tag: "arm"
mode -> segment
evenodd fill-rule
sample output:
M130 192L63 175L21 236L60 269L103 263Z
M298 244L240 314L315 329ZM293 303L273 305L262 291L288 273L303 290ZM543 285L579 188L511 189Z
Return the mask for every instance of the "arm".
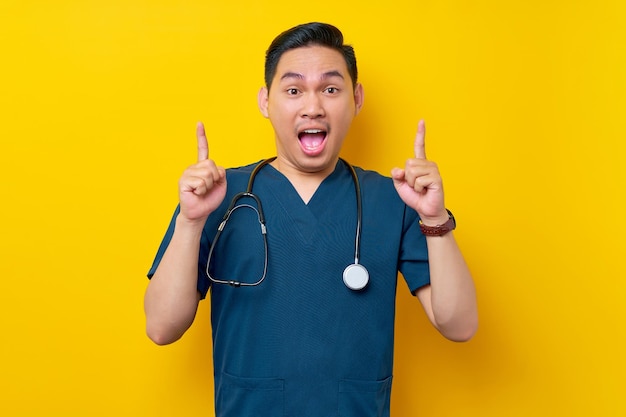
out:
M174 233L159 265L146 290L144 300L144 309L146 317L146 331L150 339L159 345L172 343L180 338L193 322L200 298L197 288L197 269L201 234L207 218L223 201L226 191L226 178L224 169L216 166L214 162L208 158L208 145L203 125L199 123L197 128L198 148L198 162L187 169L179 179L180 212L176 220Z
M190 326L194 320L201 294L197 290L197 267L200 237L203 227L198 228L182 219L179 215L176 220L175 231L159 265L149 283L145 293L144 302L144 307L146 318L146 331L149 338L159 345L169 344L179 339Z
M415 292L432 324L447 338L456 341L467 341L475 334L478 324L478 319L475 290L473 280L452 232L442 236L427 237L431 283ZM442 181L436 164L426 159L425 152L425 123L420 122L414 145L415 157L407 161L404 169L394 168L392 175L397 192L405 203L417 211L425 225L432 226L445 223L448 218L444 203Z
M462 255L451 232L441 237L427 237L431 284L417 290L416 294L430 320L437 329L447 338L454 341L467 341L475 334L478 324L478 319L475 290L473 280Z

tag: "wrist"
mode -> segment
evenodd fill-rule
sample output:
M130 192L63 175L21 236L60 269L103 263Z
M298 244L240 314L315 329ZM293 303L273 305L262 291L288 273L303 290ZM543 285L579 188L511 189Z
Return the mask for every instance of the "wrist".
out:
M450 216L449 212L446 208L442 213L436 216L422 216L420 213L420 219L421 223L425 225L430 227L437 226L443 224L449 220Z
M446 209L446 214L445 218L440 217L428 218L420 218L419 223L420 228L422 232L425 236L442 236L448 233L456 228L456 221L453 215L450 211Z
M183 215L179 213L176 219L176 229L187 232L192 233L201 233L203 229L206 222L206 218L194 219L189 219Z

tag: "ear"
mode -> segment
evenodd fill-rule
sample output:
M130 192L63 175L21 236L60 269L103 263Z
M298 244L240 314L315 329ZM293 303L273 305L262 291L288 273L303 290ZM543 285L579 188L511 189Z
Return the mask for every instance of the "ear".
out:
M269 118L268 107L269 93L267 87L262 87L259 92L258 95L258 106L260 111L265 118Z
M355 116L359 113L363 105L364 99L364 92L362 84L358 83L355 87L354 93L355 107Z

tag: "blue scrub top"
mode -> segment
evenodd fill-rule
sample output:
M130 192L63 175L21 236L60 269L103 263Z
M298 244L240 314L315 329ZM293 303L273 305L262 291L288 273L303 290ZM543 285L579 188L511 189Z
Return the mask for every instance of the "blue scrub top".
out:
M393 340L397 275L401 271L411 292L429 283L426 240L419 230L417 214L403 203L396 192L391 179L374 172L356 168L361 188L363 213L360 261L369 271L371 281L363 291L352 291L342 281L343 269L354 261L356 229L356 194L350 170L339 161L335 171L323 181L309 202L305 204L287 178L270 165L261 169L255 179L253 191L261 200L267 223L268 262L266 279L259 286L234 288L227 285L211 284L205 272L210 243L233 195L246 189L250 173L256 164L227 170L228 194L223 204L207 220L202 239L198 269L198 289L204 297L210 289L214 355L216 415L220 417L274 416L315 417L338 416L388 416L393 364ZM214 251L211 264L211 275L219 279L255 282L262 276L264 265L264 249L257 213L246 206L233 213ZM171 238L177 209L149 274L153 274ZM257 206L251 198L240 203Z

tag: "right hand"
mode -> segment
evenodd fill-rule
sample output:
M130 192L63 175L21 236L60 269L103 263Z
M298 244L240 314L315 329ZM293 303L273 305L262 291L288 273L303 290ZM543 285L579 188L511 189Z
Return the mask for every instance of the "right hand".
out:
M198 155L198 159L197 163L187 168L184 172L179 181L180 216L191 222L199 222L204 223L209 215L221 204L225 197L227 186L225 169L216 165L213 160L209 159L209 153L208 142L202 122L198 122L196 131L197 137Z

